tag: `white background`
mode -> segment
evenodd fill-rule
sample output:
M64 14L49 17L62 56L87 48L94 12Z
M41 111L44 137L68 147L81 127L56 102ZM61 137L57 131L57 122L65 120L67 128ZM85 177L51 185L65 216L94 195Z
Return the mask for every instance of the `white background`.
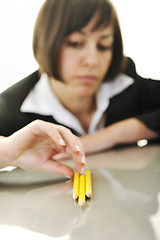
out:
M34 24L38 11L44 0L12 0L4 1L0 0L0 92L9 86L25 77L29 74L36 70L38 66L33 56L32 49L32 36ZM160 79L160 29L160 17L159 10L160 0L112 0L117 10L123 35L125 54L131 57L136 63L138 73L145 77L149 77L157 79Z

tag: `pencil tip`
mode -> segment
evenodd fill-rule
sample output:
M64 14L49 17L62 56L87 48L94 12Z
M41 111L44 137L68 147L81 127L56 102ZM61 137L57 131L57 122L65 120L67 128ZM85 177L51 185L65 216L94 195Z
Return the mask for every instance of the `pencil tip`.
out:
M78 194L73 193L73 195L72 195L74 200L76 200L78 198Z
M78 205L82 207L83 206L85 205L85 201L83 200L79 200L78 203Z

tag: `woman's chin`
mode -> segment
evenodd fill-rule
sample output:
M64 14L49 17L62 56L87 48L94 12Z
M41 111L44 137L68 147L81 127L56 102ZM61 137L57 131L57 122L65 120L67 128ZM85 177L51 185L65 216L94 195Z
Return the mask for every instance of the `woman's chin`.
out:
M93 89L89 87L78 87L78 89L75 89L75 92L77 95L78 96L86 98L89 97L93 97L96 93L97 90Z

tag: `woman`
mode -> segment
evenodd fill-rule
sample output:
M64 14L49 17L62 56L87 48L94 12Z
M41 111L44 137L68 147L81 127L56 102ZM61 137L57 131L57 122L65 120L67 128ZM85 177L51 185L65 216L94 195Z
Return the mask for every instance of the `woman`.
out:
M155 140L159 138L160 126L160 82L149 79L145 79L137 75L133 61L123 55L123 46L120 28L116 12L111 3L107 0L46 0L41 9L38 15L35 26L33 40L33 49L35 57L39 65L39 70L30 75L1 94L0 101L0 133L4 136L8 136L36 119L40 119L67 127L80 138L86 154L92 153L110 148L118 144L133 143L141 139Z

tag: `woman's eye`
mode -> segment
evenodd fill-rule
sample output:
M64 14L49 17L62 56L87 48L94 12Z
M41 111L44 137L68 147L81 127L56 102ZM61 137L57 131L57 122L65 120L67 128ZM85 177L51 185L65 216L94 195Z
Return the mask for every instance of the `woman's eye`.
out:
M111 50L112 48L113 47L102 45L98 45L98 50L103 51Z
M67 45L74 48L78 48L82 46L82 43L77 41L69 41L68 40Z

